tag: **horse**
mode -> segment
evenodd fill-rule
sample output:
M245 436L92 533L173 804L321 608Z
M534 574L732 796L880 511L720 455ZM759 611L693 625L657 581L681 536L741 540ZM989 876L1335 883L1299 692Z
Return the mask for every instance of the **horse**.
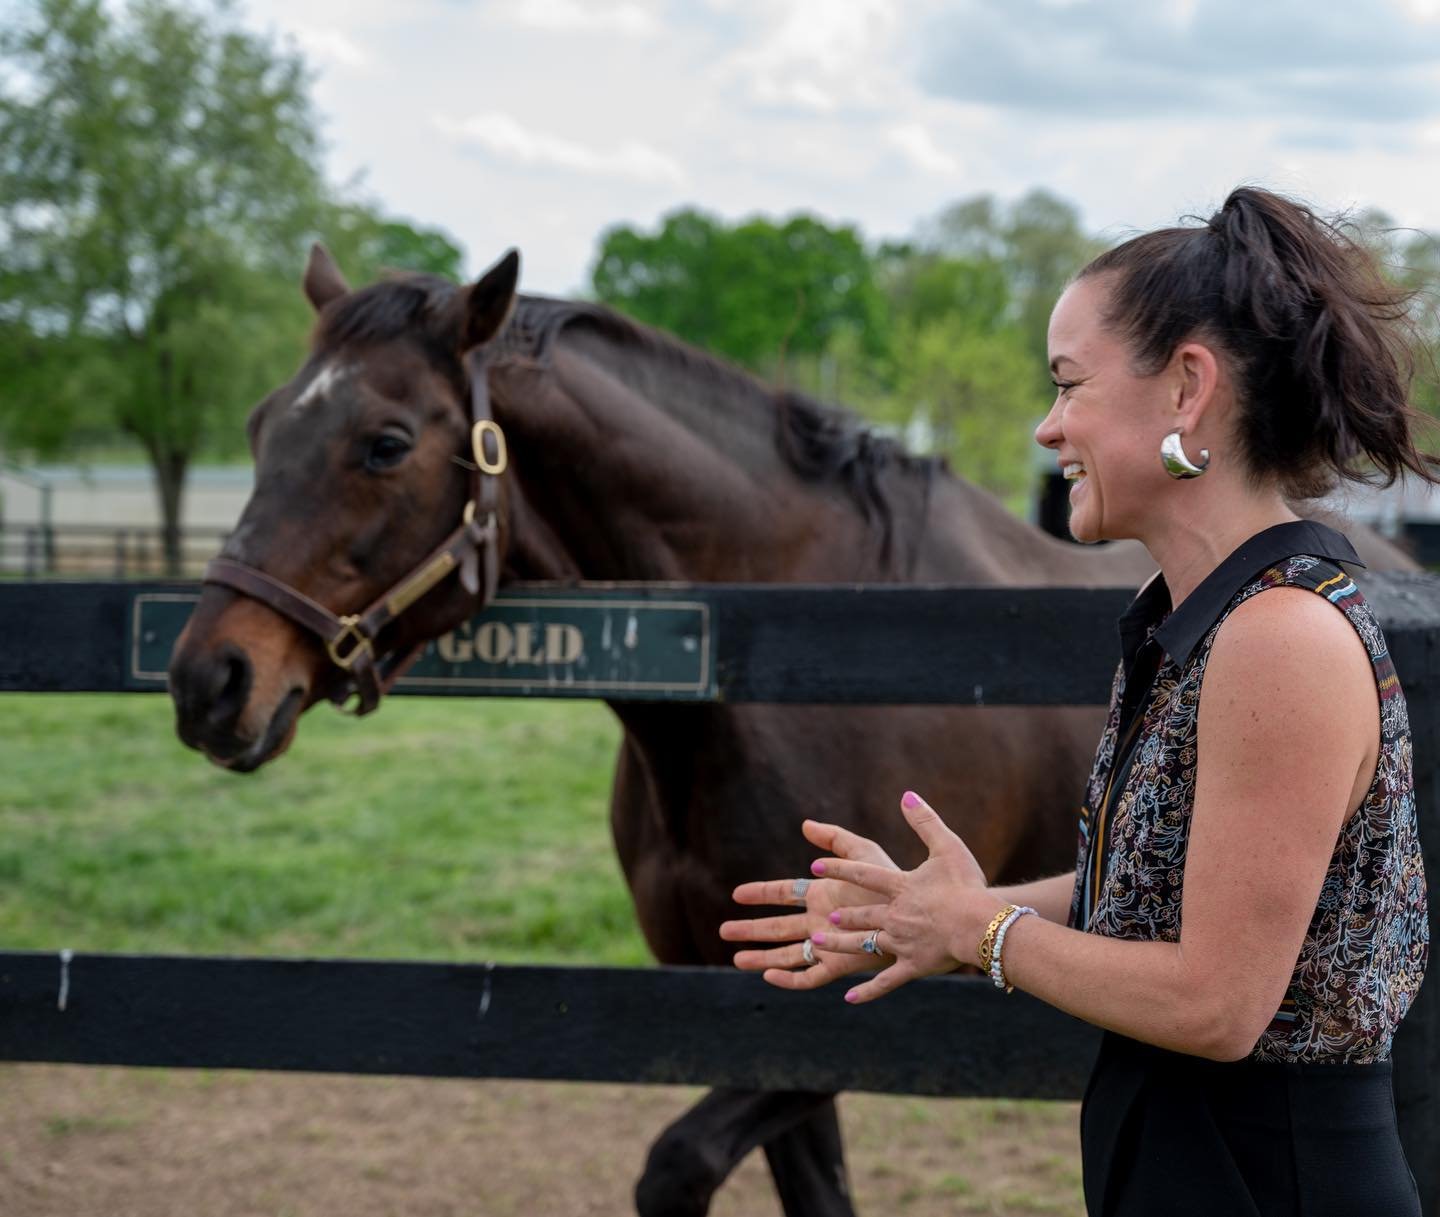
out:
M245 773L283 754L309 706L358 692L367 711L415 648L470 617L497 586L517 580L1137 586L1154 565L1138 546L1080 547L1043 534L934 459L912 456L841 409L762 384L741 370L597 305L520 295L514 251L473 284L403 273L353 291L327 251L313 248L302 284L317 317L308 356L294 377L261 400L248 421L256 485L174 651L168 675L180 739L226 768ZM899 790L921 789L969 844L992 882L1020 881L1073 866L1077 800L1101 725L1095 708L836 707L612 702L623 731L610 803L613 837L646 942L660 963L728 965L732 951L716 934L740 881L809 871L799 820L808 816L840 822L880 842L902 866L919 863L917 844L893 809ZM639 1214L703 1214L734 1164L763 1145L786 1217L852 1215L833 1094L715 1090L662 1133L651 1148L634 1194Z

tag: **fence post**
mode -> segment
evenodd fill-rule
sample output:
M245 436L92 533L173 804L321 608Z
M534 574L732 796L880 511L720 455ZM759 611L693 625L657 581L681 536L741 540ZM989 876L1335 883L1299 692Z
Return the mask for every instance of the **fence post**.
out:
M1412 738L1416 807L1429 894L1431 949L1428 978L1396 1035L1394 1050L1394 1088L1402 1143L1418 1186L1423 1214L1440 1213L1440 607L1434 602L1434 576L1408 576L1418 581L1416 590L1428 598L1409 600L1406 628L1386 631L1408 706Z

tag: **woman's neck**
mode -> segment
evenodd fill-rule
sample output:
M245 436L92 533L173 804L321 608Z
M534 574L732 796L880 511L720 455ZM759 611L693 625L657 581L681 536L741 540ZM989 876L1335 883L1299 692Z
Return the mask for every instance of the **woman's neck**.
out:
M1217 566L1247 539L1270 527L1299 519L1277 488L1236 493L1233 487L1224 492L1205 496L1209 501L1186 502L1184 511L1176 511L1158 519L1140 538L1159 565L1171 595L1172 604L1178 606Z

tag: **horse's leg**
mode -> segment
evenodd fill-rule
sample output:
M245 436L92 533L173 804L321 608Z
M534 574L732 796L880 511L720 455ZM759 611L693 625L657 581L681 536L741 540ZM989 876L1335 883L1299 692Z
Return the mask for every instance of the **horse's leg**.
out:
M764 1148L777 1191L786 1217L853 1217L842 1136L833 1096L789 1130L766 1142Z
M763 1144L787 1217L851 1217L837 1114L831 1094L793 1091L748 1091L721 1089L710 1094L660 1135L652 1148L635 1193L641 1217L706 1214L715 1192L743 1156ZM617 848L648 943L658 959L666 963L727 963L730 950L720 942L716 926L729 910L728 885L706 892L716 882L692 865L694 842L685 840L684 801L676 796L668 807L659 791L669 784L643 760L633 737L627 734L617 765L611 813ZM684 792L698 783L686 772L673 783ZM671 749L670 756L693 757L694 747ZM627 726L642 717L627 707ZM756 856L777 853L760 845Z
M660 1135L651 1149L644 1172L636 1187L636 1208L641 1217L705 1217L716 1190L748 1152L763 1144L787 1217L853 1217L843 1163L840 1133L832 1094L788 1091L749 1091L721 1089L712 1091Z

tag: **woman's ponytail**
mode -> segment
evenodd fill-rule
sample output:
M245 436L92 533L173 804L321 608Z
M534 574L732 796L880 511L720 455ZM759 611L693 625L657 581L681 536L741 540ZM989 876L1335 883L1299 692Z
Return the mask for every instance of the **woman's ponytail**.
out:
M1407 405L1416 342L1409 314L1411 295L1386 281L1371 253L1336 224L1324 221L1304 206L1263 189L1239 188L1203 226L1164 229L1135 238L1097 257L1081 275L1116 274L1105 321L1125 335L1140 366L1158 372L1181 342L1200 335L1217 342L1230 362L1241 406L1240 429L1246 460L1255 476L1278 476L1290 496L1311 498L1331 488L1338 477L1389 484L1407 470L1428 481L1440 481L1433 458L1417 449L1412 432L1421 416Z

